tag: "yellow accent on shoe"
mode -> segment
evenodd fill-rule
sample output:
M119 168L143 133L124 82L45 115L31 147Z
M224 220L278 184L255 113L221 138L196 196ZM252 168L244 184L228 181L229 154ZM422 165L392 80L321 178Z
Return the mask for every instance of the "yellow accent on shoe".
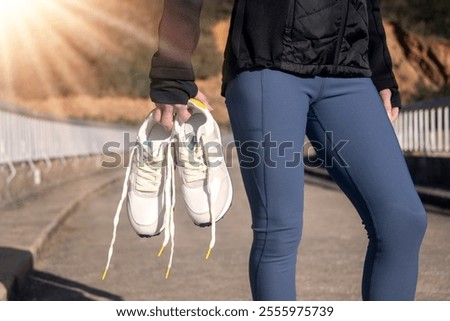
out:
M211 253L212 248L208 248L207 254L206 254L205 258L207 261Z
M162 246L158 254L158 256L159 258L162 254L165 248L165 246Z
M102 281L104 281L106 277L106 275L108 271L108 269L105 269L103 274L102 277Z
M207 109L206 105L204 103L197 99L193 98L189 99L189 101L190 101L198 107L203 109Z

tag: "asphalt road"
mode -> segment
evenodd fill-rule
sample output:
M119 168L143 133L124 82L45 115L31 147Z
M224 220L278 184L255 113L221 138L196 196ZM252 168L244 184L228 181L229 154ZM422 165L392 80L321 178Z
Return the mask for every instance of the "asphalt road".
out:
M205 262L204 255L209 243L210 229L194 227L185 211L182 198L177 198L176 218L175 254L170 278L166 280L164 276L169 254L169 250L161 257L156 257L164 236L147 239L141 239L136 236L129 225L125 209L122 213L112 264L105 282L101 280L112 231L112 221L121 190L121 183L114 184L104 189L97 198L85 203L68 219L43 252L39 261L30 277L29 286L15 299L22 300L251 300L247 274L247 262L251 240L250 217L247 203L238 170L235 166L231 171L234 189L233 205L229 212L217 226L217 238L216 245L209 260ZM298 300L360 300L360 283L366 244L365 232L352 205L339 190L326 188L313 184L305 184L305 213L303 238L299 251L297 274ZM429 212L429 225L421 254L420 276L416 300L450 300L450 217Z

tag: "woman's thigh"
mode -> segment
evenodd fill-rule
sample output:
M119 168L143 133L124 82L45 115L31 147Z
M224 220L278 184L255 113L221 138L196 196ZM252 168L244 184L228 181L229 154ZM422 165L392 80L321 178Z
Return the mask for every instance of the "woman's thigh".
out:
M286 225L296 221L293 226L298 226L303 208L303 146L305 137L307 114L311 97L319 87L318 83L312 78L302 78L278 71L266 70L240 73L227 88L226 101L234 136L237 146L241 169L245 185L254 217L254 230L271 230L284 229Z

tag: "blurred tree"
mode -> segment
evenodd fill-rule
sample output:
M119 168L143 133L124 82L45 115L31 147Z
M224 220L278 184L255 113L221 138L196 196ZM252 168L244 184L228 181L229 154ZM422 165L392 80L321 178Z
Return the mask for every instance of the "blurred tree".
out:
M407 31L415 32L424 35L433 35L449 39L450 37L450 0L380 0L382 13L384 17L397 23Z

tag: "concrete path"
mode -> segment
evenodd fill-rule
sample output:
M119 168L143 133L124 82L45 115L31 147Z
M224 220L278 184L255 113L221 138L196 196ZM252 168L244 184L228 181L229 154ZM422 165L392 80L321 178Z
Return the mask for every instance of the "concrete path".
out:
M73 214L81 203L88 202L96 196L96 192L107 186L122 177L121 171L117 170L103 170L75 180L70 180L63 184L44 190L39 193L29 197L25 200L18 201L0 209L0 301L11 297L12 293L19 291L26 282L26 277L33 268L34 263L38 261L41 252L51 238L63 224L65 220Z
M251 300L247 276L248 254L251 242L250 215L238 168L234 167L231 171L235 191L233 205L226 217L217 226L217 242L209 261L204 261L204 255L209 243L210 229L202 229L193 225L184 210L183 200L177 196L175 251L173 266L169 280L163 279L170 252L158 258L157 254L164 236L147 239L141 239L136 236L129 225L125 209L122 214L111 268L105 281L101 281L112 231L112 220L121 190L121 182L109 185L93 198L79 206L41 253L39 261L29 279L28 287L15 298L19 300ZM307 183L305 194L304 234L299 254L297 287L299 300L360 300L360 282L366 243L365 232L353 207L340 190ZM450 217L429 212L429 226L421 255L421 268L417 296L417 300L450 300Z

